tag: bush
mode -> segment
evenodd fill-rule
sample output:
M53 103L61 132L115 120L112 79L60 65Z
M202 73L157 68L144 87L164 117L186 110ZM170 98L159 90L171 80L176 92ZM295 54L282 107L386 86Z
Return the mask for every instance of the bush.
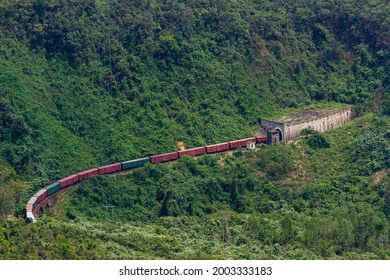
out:
M301 131L300 136L307 137L307 142L310 148L311 147L312 149L325 148L329 148L330 146L329 142L325 136L325 135L319 132L312 129L306 128Z
M296 156L291 146L283 145L278 145L274 146L268 146L261 152L261 156L259 158L258 165L262 171L263 171L272 179L277 179L286 176L290 172L296 170L296 166L294 162Z
M352 144L350 157L350 161L357 163L361 171L367 172L371 173L390 166L390 144L389 137L384 133L375 128L366 131L359 136Z

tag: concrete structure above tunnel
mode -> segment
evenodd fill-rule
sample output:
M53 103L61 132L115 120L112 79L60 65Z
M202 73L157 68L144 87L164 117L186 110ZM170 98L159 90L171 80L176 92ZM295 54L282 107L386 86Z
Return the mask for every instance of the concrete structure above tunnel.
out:
M279 136L279 141L283 141L290 142L299 137L300 133L303 129L308 128L322 132L342 125L351 120L352 116L352 106L344 106L346 107L329 109L329 108L306 110L298 113L272 120L267 120L263 118L259 118L261 129L264 134L268 134L278 132Z

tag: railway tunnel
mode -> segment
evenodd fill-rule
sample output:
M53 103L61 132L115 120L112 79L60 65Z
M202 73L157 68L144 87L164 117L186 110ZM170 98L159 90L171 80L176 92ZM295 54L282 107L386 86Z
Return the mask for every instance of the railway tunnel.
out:
M262 133L267 134L269 143L273 143L276 141L269 138L272 133L278 133L279 137L279 141L291 142L298 137L303 129L308 128L322 132L342 125L352 119L352 106L346 106L341 108L327 108L307 110L294 114L271 120L269 120L262 118L259 119L260 129Z

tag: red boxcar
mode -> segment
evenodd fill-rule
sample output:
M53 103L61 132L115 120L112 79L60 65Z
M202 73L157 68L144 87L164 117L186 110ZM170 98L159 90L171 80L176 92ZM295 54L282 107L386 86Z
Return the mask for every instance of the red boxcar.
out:
M168 153L152 156L150 156L151 162L152 163L157 163L169 161L174 160L178 158L178 152L170 152L172 153Z
M111 173L122 170L121 163L113 163L115 164L105 165L107 166L98 167L98 172L100 175L105 174Z
M218 144L211 145L205 146L207 154L208 153L214 153L223 151L228 150L229 150L229 143L227 142Z
M204 147L196 147L198 148L193 148L181 151L178 152L178 156L181 158L185 156L191 156L202 155L206 153L206 148Z
M37 198L38 203L45 199L47 196L47 191L46 189L42 189L38 191L34 196L34 197L38 197Z
M98 168L94 168L92 169L83 171L79 173L76 174L79 176L79 180L82 181L80 180L85 180L95 175L98 175L99 174L99 170Z
M60 183L62 189L63 188L67 186L71 185L79 181L79 176L76 174L72 174L74 175L71 175L62 179L61 179L56 182Z
M256 137L256 142L259 143L266 143L267 141L267 136L262 136L260 137Z
M242 139L239 140L231 141L229 143L230 149L234 149L240 147L246 147L247 142L256 142L256 138L254 137L250 138Z

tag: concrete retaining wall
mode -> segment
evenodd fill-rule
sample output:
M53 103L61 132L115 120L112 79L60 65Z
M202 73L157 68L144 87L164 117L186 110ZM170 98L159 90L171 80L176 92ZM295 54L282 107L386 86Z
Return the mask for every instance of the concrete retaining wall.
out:
M285 125L284 130L284 140L289 142L298 137L301 131L306 128L310 128L322 132L334 128L338 127L342 125L351 120L352 111L351 107L347 107L339 110L333 114L326 116L313 120L306 122L295 124L291 124Z

